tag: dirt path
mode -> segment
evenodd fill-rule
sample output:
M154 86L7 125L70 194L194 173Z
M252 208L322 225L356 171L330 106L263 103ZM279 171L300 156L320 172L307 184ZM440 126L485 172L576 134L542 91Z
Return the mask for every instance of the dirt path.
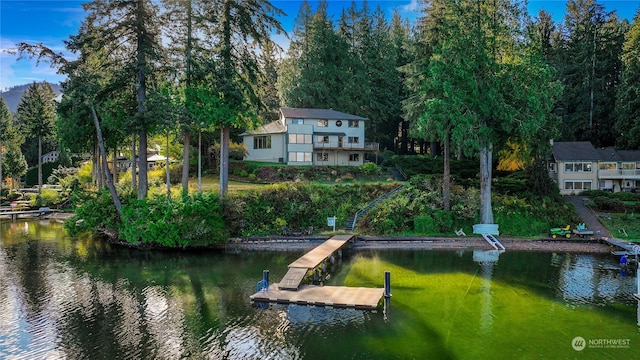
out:
M579 196L566 196L565 200L575 206L576 212L580 217L587 227L589 229L594 231L593 237L597 239L604 237L612 237L611 233L604 227L593 210L586 205L587 198ZM576 226L573 223L572 226Z

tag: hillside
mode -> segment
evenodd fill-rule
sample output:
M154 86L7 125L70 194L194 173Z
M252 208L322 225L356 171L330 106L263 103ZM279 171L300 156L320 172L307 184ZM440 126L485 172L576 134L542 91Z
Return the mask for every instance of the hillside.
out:
M2 91L0 94L0 97L2 97L6 103L9 109L12 113L16 112L19 102L23 95L26 90L31 84L26 84L22 85L18 85ZM61 86L58 84L54 84L50 83L51 87L57 95L61 95Z

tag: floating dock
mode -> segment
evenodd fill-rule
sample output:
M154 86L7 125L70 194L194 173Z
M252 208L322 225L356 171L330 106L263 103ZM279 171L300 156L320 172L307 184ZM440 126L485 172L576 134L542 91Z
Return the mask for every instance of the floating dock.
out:
M280 290L277 283L273 285L265 291L256 293L250 297L252 301L286 304L309 305L342 308L371 309L376 309L380 300L384 294L384 288L374 288L354 287L303 285L297 291L285 290Z
M19 215L24 215L41 216L52 212L52 209L48 208L41 208L38 210L13 210L5 208L0 209L0 216L5 216L9 217L13 220L17 220L19 217Z
M385 288L372 288L333 286L300 285L308 271L315 271L329 259L335 252L339 252L347 243L353 239L354 235L337 235L311 250L290 264L287 272L280 282L268 286L268 274L260 283L256 293L250 296L251 300L255 302L322 306L364 309L376 309L380 299L390 293L388 282L389 275L385 274Z

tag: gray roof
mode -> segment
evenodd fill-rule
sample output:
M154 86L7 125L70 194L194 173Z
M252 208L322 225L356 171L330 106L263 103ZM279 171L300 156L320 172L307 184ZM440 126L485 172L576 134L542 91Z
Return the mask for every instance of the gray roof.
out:
M636 150L617 150L613 148L604 148L596 149L590 142L582 141L577 142L554 142L552 152L556 161L610 161L614 162L627 161L640 161L640 151Z
M254 130L245 132L239 135L241 136L250 135L270 134L286 133L286 128L279 119L268 124L262 126Z
M344 113L330 109L321 109L299 108L281 108L280 110L284 118L318 119L335 120L366 120L368 119L358 116Z
M595 161L600 159L600 155L590 142L554 142L553 147L553 155L556 161L569 161L580 160Z

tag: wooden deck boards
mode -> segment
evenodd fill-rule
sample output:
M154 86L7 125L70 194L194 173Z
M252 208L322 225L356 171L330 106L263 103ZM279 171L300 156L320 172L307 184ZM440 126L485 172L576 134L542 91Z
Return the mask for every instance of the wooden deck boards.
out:
M279 283L278 288L280 289L297 290L301 282L304 278L308 270L307 268L302 268L290 267L288 271Z
M611 238L606 238L603 240L612 245L617 246L624 249L630 253L630 254L634 254L634 249L633 251L634 246L639 245L639 244L634 243L630 243L619 239Z
M258 292L250 297L252 301L288 304L309 305L322 306L343 307L365 309L375 309L384 294L384 288L345 287L341 286L325 286L305 285L301 287L297 291L281 290L278 289L278 284L274 284L265 292Z
M289 268L302 268L313 269L319 265L334 252L346 244L354 235L336 235L310 251L289 265Z

